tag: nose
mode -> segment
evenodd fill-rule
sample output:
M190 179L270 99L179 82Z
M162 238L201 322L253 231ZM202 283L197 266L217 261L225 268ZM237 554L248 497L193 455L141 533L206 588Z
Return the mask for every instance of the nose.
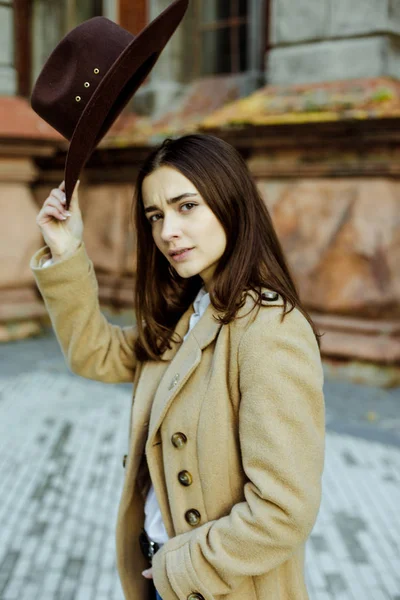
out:
M167 244L171 239L180 238L181 232L179 224L179 220L176 215L172 213L164 216L162 229L161 234L161 239Z

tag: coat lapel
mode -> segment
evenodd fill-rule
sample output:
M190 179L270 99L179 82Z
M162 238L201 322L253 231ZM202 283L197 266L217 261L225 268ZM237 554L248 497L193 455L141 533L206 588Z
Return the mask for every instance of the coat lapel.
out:
M130 440L129 456L127 466L127 475L125 482L124 502L128 505L134 489L134 484L145 447L148 436L151 408L160 382L172 359L180 348L181 343L171 341L171 348L164 352L159 361L147 361L143 364L142 369L134 390L134 394L131 417ZM191 314L194 313L192 305L182 316L175 327L175 332L180 334L183 337L188 328Z
M162 422L171 404L193 373L200 362L203 349L213 341L219 332L221 325L214 317L219 315L210 304L197 324L190 333L184 343L174 345L172 349L165 352L162 359L171 361L162 378L156 392L151 410L148 440L147 439L148 448L152 445L154 437ZM191 310L188 318L186 313L179 322L175 331L183 337L188 330L190 315L194 312Z
M168 368L168 364L179 350L182 343L171 341L171 348L165 351L161 356L159 361L146 361L143 367L135 393L132 424L135 432L146 432L146 438L149 426L151 409L159 384L162 379L165 372ZM183 337L188 328L191 314L194 313L192 305L182 316L175 327L175 332ZM139 453L142 452L145 444L145 440L137 440L137 436L132 437L140 447L134 449Z

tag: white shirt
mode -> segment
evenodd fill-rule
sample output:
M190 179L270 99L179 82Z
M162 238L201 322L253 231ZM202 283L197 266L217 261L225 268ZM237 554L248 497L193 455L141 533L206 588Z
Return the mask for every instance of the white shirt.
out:
M53 263L53 262L52 258L47 259L42 265L41 268L45 268L52 265Z
M161 545L166 542L169 538L162 519L158 502L155 493L153 485L152 484L147 495L145 505L145 519L144 528L149 538L153 541ZM193 303L194 311L190 318L189 328L183 340L185 340L191 330L196 324L210 303L210 297L203 286L199 291Z
M159 506L152 483L147 495L145 505L145 519L144 528L149 538L160 545L168 541L169 537L163 523ZM188 330L183 339L185 341L190 332L199 320L210 303L210 297L203 286L199 291L193 303L194 311L190 318ZM51 257L41 266L44 268L53 265Z

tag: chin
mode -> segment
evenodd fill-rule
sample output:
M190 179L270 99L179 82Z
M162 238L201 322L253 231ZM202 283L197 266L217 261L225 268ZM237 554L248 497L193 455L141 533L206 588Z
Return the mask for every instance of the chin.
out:
M185 279L193 277L196 275L200 274L198 273L200 272L196 271L184 270L186 271L178 272L177 270L177 272L180 277Z
M193 277L200 274L201 268L200 270L193 267L189 267L189 265L188 265L184 268L182 267L178 270L175 266L175 269L179 276L186 279L187 278Z

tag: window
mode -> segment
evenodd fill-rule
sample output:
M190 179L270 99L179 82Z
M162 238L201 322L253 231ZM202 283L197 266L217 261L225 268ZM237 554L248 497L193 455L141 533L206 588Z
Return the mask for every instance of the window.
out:
M196 2L197 42L199 51L197 57L198 62L197 69L199 75L238 73L247 70L247 61L249 20L249 0L200 0Z
M101 16L103 12L102 0L66 0L67 22L67 32L79 24L88 19L95 16Z
M190 79L213 75L238 74L251 72L254 74L263 70L263 65L266 42L266 35L268 28L268 0L192 0L193 4L192 15L192 33L190 43L192 47L190 69L188 63L189 57L186 62L186 72L191 71Z

